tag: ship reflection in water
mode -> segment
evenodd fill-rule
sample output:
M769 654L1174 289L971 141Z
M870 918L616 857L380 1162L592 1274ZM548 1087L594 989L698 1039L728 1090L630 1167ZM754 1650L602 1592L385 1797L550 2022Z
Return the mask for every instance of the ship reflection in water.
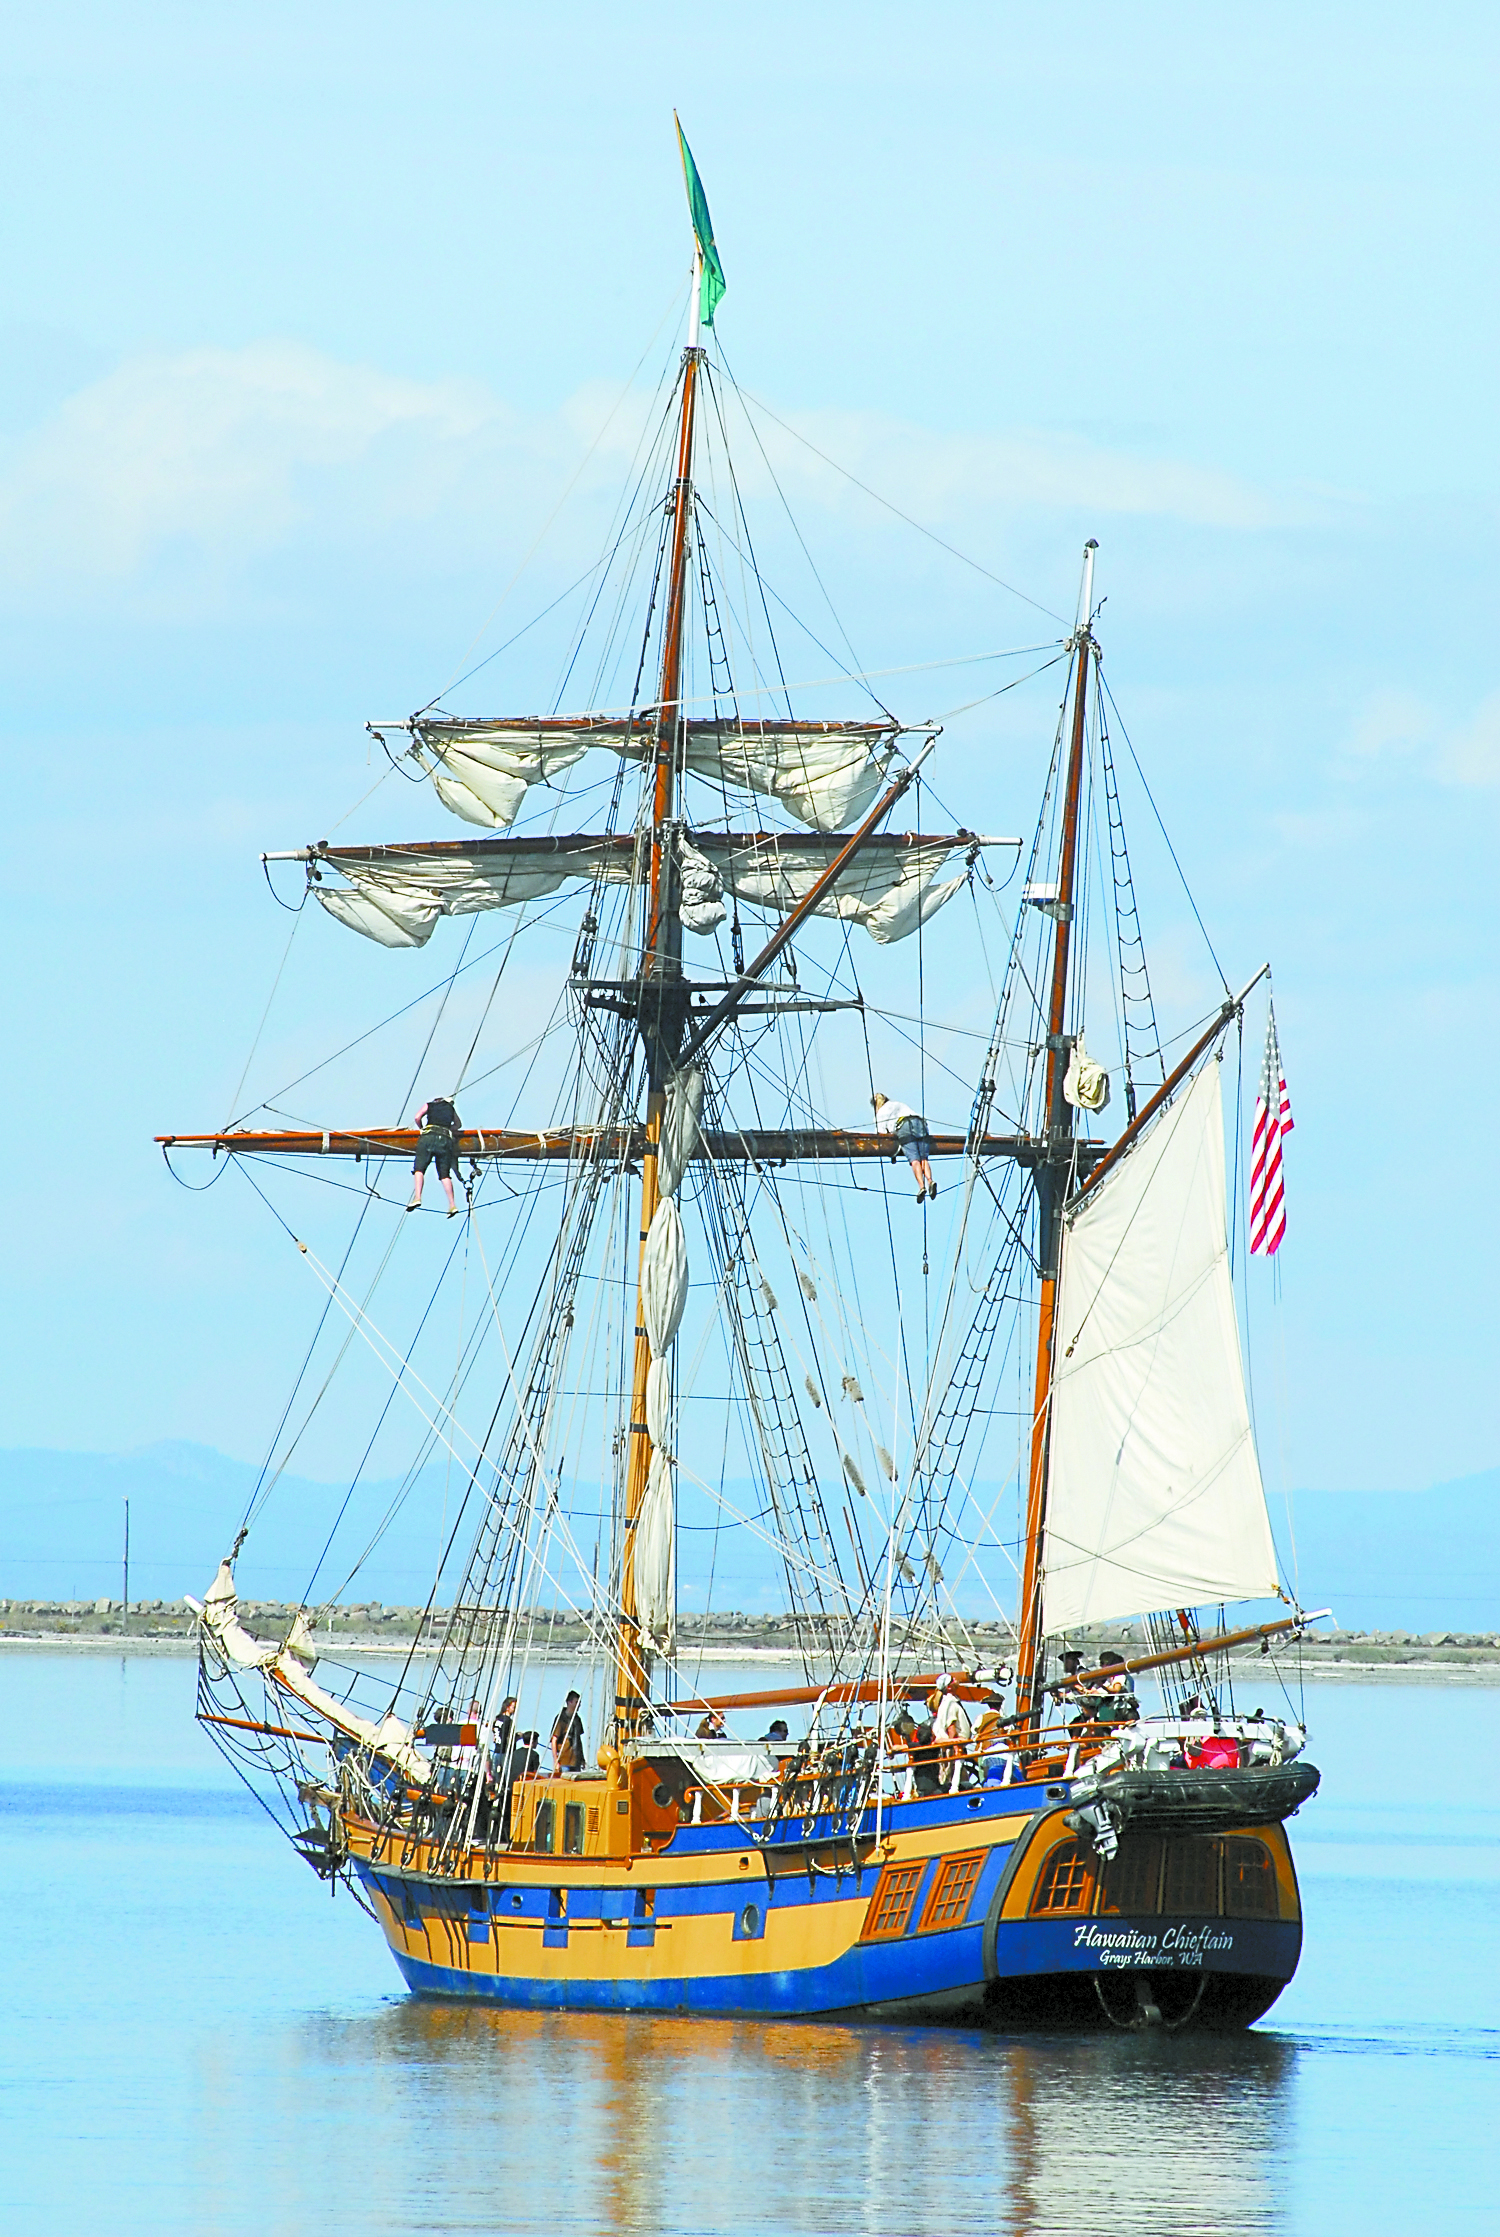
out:
M407 2001L355 2022L315 2022L312 2062L359 2068L369 2089L367 2180L401 2228L440 2180L447 2226L461 2229L764 2232L1040 2233L1280 2231L1296 2046L1260 2035L1008 2038L971 2031L874 2029L520 2012Z

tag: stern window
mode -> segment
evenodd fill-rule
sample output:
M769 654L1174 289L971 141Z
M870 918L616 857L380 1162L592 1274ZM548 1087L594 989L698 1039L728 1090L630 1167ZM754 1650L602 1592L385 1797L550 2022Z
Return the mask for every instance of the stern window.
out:
M1162 1908L1165 1914L1183 1916L1217 1916L1219 1911L1219 1843L1208 1839L1183 1836L1170 1838L1166 1844L1166 1861Z
M1045 1914L1051 1915L1079 1913L1090 1909L1094 1889L1094 1877L1090 1858L1076 1840L1058 1845L1046 1862L1031 1905L1032 1915Z
M1273 1861L1267 1846L1261 1841L1247 1838L1231 1838L1224 1842L1224 1915L1231 1918L1276 1918L1279 1911L1278 1891Z
M1160 1908L1160 1885L1162 1854L1162 1840L1127 1834L1121 1839L1117 1856L1103 1868L1098 1908L1101 1913L1129 1916L1155 1916Z

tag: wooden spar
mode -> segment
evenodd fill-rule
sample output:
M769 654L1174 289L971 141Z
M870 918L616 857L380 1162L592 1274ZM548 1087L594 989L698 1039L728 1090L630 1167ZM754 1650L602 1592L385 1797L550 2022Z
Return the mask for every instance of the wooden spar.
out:
M1093 647L1091 624L1094 545L1087 545L1079 623L1076 635L1073 721L1065 786L1058 887L1055 901L1053 966L1049 1008L1044 1111L1050 1159L1039 1167L1041 1276L1017 1664L1017 1712L1032 1715L1039 1706L1037 1686L1042 1634L1041 1579L1043 1535L1045 1530L1049 1418L1057 1296L1061 1153L1071 1131L1071 1112L1062 1092L1065 1073L1064 1033L1085 735L1088 669Z
M688 542L692 511L692 474L696 382L702 355L693 334L683 356L682 399L656 728L650 872L639 979L680 979L681 930L664 834L672 811L681 706L681 669L688 587ZM621 1612L617 1627L616 1678L613 1727L617 1743L634 1735L650 1689L649 1660L641 1640L635 1582L635 1534L650 1474L651 1442L644 1428L647 1374L651 1360L640 1287L649 1230L660 1201L657 1155L665 1116L666 1086L663 1035L647 1034L648 1086L640 1200L637 1309L627 1445L621 1568Z
M208 1149L215 1154L382 1159L410 1159L420 1137L418 1128L379 1128L318 1131L238 1131L204 1134L164 1134L155 1138L161 1148ZM756 1164L893 1159L890 1136L838 1129L762 1129L731 1131L704 1129L692 1154L697 1158ZM644 1124L631 1127L530 1130L464 1128L458 1136L458 1156L474 1162L549 1162L590 1157L639 1160L648 1138ZM1029 1136L989 1134L971 1144L964 1134L932 1134L933 1158L958 1157L970 1152L984 1158L1034 1159L1036 1146ZM1079 1144L1084 1157L1104 1155L1103 1143Z
M682 1712L729 1711L733 1709L808 1705L817 1702L835 1706L877 1703L884 1699L894 1712L909 1695L937 1691L942 1679L936 1674L920 1674L886 1680L883 1688L879 1679L829 1685L805 1684L788 1688L741 1691L726 1696L695 1698L680 1697L671 1705ZM995 1687L963 1676L955 1677L951 1689L961 1701L984 1702Z
M1307 1624L1330 1612L1325 1610L1294 1616L1211 1636L1180 1647L1131 1658L1121 1663L1101 1666L1047 1689L1054 1694L1077 1687L1083 1687L1124 1672L1134 1673L1188 1662L1288 1631L1299 1631Z
M315 1744L325 1744L326 1737L288 1727L208 1712L200 1709L197 1713L197 1721L240 1729L260 1734L288 1738Z
M477 836L470 838L356 845L317 845L264 856L265 861L285 860L376 869L393 859L441 862L471 858L502 863L511 857L579 856L578 876L587 878L598 861L628 864L636 848L634 833L539 834L532 836ZM848 833L801 830L795 832L759 830L708 832L705 837L717 852L773 855L789 848L808 853L840 854L851 844ZM1019 847L1020 841L1010 836L979 834L961 826L953 831L871 833L860 843L868 852L895 851L920 847L933 852L974 847Z
M1070 1202L1073 1207L1138 1139L1145 1127L1241 1009L1249 993L1271 967L1267 964L1260 969L1237 995L1226 999L1216 1017L1195 1042L1173 1071L1079 1186Z

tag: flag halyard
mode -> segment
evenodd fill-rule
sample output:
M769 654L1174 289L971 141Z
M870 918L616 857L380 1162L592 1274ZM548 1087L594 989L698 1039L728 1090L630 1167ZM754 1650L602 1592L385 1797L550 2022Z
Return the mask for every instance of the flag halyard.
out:
M714 239L712 222L701 179L681 126L674 113L690 213L701 259L699 306L700 323L703 328L711 328L715 312L727 288L723 267Z
M1295 1127L1275 1027L1274 1006L1268 1008L1267 1041L1253 1121L1250 1178L1249 1247L1252 1255L1274 1256L1285 1237L1286 1223L1281 1141Z

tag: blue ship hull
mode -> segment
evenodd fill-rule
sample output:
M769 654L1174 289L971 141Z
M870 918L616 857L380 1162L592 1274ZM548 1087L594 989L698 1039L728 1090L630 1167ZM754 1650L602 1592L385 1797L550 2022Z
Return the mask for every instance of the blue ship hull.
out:
M412 1870L412 1859L374 1853L352 1859L381 1919L403 1977L413 1992L532 2008L743 2016L1136 2024L1143 2014L1173 2024L1242 2025L1268 2007L1297 1967L1302 1929L1289 1849L1280 1826L1195 1845L1189 1860L1200 1879L1196 1906L1174 1908L1164 1899L1128 1912L1110 1906L1110 1879L1066 1826L1067 1793L1054 1787L1044 1799L1017 1788L894 1806L850 1832L829 1819L782 1826L764 1843L747 1824L683 1827L662 1853L600 1864L503 1850L462 1876ZM1264 1915L1244 1915L1243 1862L1253 1849L1259 1876L1250 1892ZM1062 1887L1073 1907L1061 1915L1038 1915ZM1172 1862L1160 1841L1159 1887L1170 1896Z

